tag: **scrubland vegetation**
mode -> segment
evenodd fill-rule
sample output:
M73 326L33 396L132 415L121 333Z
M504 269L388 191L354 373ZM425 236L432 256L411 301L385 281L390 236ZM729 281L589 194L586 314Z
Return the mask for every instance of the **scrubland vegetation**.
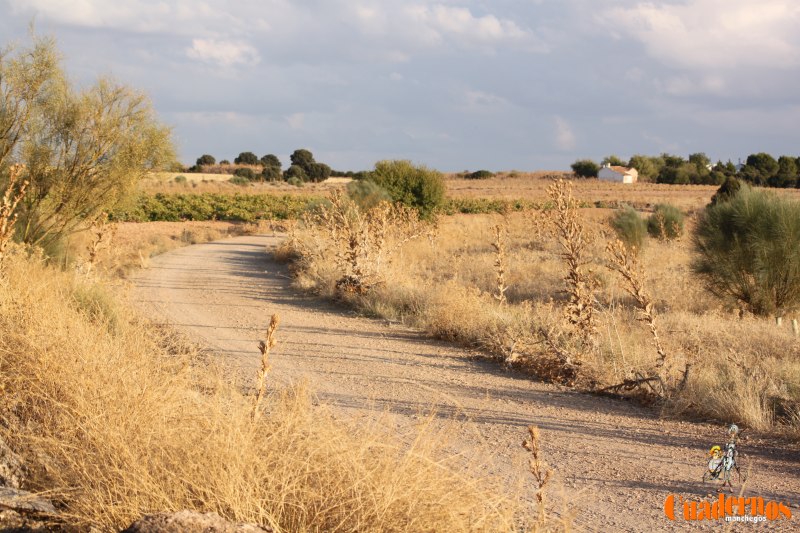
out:
M630 223L636 237L619 244L610 224L612 210L582 210L566 184L551 184L550 203L544 209L495 215L446 217L422 232L414 214L408 214L404 224L392 223L390 234L373 228L357 205L335 200L328 209L339 210L339 218L308 216L278 253L294 261L297 286L352 303L365 312L413 324L431 335L481 349L504 363L548 379L588 390L632 394L660 403L669 412L736 422L756 429L796 432L800 421L800 343L788 326L777 328L773 317L742 311L742 300L720 298L705 288L718 286L714 279L702 283L691 238L684 233L682 213L673 207L658 207L650 216L653 237L647 237L645 220ZM354 264L341 258L368 262L371 279L369 290L353 290ZM381 238L347 240L344 235L380 233ZM640 216L627 210L622 217ZM770 277L761 269L754 275ZM699 222L689 220L690 231Z
M422 436L411 448L393 443L380 431L362 427L356 432L331 418L322 408L312 408L309 394L301 388L278 391L269 387L255 422L252 416L253 400L185 342L136 320L118 301L113 292L83 276L46 267L41 256L17 249L6 257L0 285L0 421L0 435L26 459L31 470L25 488L44 492L61 506L66 523L115 531L148 512L190 509L215 512L230 519L271 525L280 531L510 530L513 508L477 481L455 473L431 449L433 441Z

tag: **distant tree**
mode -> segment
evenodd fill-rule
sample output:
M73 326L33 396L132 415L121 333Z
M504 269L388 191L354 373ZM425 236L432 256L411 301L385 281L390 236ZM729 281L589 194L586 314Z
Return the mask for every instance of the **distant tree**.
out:
M230 161L226 159L224 159L219 162L219 165L224 166L230 165Z
M249 165L258 165L259 161L258 157L252 152L242 152L234 159L234 163L238 165L238 164Z
M661 169L664 165L664 160L660 157L651 157L637 154L631 157L627 166L636 169L638 173L638 177L640 181L656 181Z
M204 154L196 160L196 166L206 166L215 165L216 161L214 157L208 154Z
M601 161L601 165L621 166L625 166L626 162L617 156L612 154L606 157Z
M314 158L312 154L309 150L305 149L297 149L291 154L290 159L292 165L296 165L300 167L308 174L308 171L315 162Z
M310 165L308 169L304 169L309 179L314 182L320 182L325 180L329 178L331 173L331 168L327 165L323 163L317 163L315 162Z
M249 181L253 181L257 178L257 174L250 168L244 167L242 168L237 168L234 172L234 176L241 178L247 179Z
M282 165L279 159L276 155L272 154L267 154L260 159L260 163L265 167L276 167L280 171Z
M659 173L657 180L658 183L665 183L672 184L684 182L688 183L689 176L691 173L688 169L684 169L683 173L680 172L681 168L688 162L682 158L682 157L664 153L660 155L664 163Z
M298 166L300 165L292 164L284 173L284 178L286 181L290 181L294 178L300 180L304 182L309 179L302 167Z
M778 170L775 175L768 179L768 185L775 187L789 187L793 188L797 186L798 178L798 169L796 159L788 156L781 156L778 160Z
M746 163L740 173L741 178L756 185L765 185L779 172L779 163L769 154L762 152L756 154L752 154L747 157Z
M262 180L267 181L279 181L283 179L282 173L279 167L267 165L268 166L264 166L261 174Z
M711 160L707 156L705 153L699 152L701 153L694 153L689 155L688 161L697 167L698 170L708 170L708 166L711 164Z
M574 162L571 167L576 176L586 178L593 177L597 177L600 168L599 165L592 160L588 159L582 159Z

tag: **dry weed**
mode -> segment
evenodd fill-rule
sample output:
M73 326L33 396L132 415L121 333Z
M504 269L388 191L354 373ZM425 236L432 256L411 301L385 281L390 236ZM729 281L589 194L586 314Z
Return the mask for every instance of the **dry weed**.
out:
M355 430L333 420L324 408L312 407L309 395L301 390L272 390L263 396L263 415L252 421L252 400L231 383L224 373L208 366L186 352L178 353L158 331L133 319L123 308L116 327L106 327L107 313L86 313L87 304L77 307L70 293L93 282L70 272L59 272L19 253L7 257L9 283L0 288L0 369L0 435L32 468L24 488L48 493L63 508L62 519L80 530L118 530L147 512L187 509L216 513L233 520L255 522L282 531L505 531L513 529L512 508L481 482L453 472L426 450L430 443L425 437L406 448L376 428Z
M505 294L508 289L506 281L507 259L508 217L504 215L502 223L494 226L494 240L492 244L495 252L495 259L494 264L496 276L497 291L494 297L501 304L506 303L507 299Z
M18 216L15 212L17 206L25 195L28 184L28 181L19 181L24 169L24 165L12 165L9 170L9 176L5 191L0 206L0 266L2 264L8 245L14 234L14 227Z
M275 337L275 333L279 324L279 315L273 313L267 331L266 340L260 341L258 347L261 354L261 366L257 375L256 390L256 395L253 402L252 418L255 422L258 414L258 409L265 392L266 386L266 376L270 369L269 360L269 355L270 351L277 343Z

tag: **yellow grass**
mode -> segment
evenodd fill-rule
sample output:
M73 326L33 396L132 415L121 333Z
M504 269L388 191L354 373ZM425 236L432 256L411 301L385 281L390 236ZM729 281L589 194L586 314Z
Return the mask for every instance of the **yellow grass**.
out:
M613 237L606 221L612 210L581 209L580 214L598 237L588 246L589 268L598 281L598 350L582 350L563 314L567 298L563 290L566 271L557 242L540 232L535 213L510 213L503 260L504 303L497 301L497 259L495 227L502 221L499 216L459 215L442 219L436 240L410 242L384 270L384 282L365 295L346 295L353 303L370 313L405 321L436 336L478 347L501 359L544 376L594 390L645 374L662 363L649 325L638 320L642 317L640 305L626 290L626 280L607 267L606 242ZM666 405L675 411L743 424L757 429L798 432L800 425L800 343L788 325L793 317L785 317L781 329L770 319L743 317L707 293L690 271L691 251L687 236L677 242L649 241L639 258L644 274L642 283L654 306L661 349L669 355L664 372L673 389ZM323 253L298 264L298 286L330 295L336 294L335 281L339 273ZM543 332L565 353L576 352L581 360L577 377L553 366L553 351L543 339ZM686 385L677 393L687 363L691 365Z
M47 492L62 508L65 521L82 529L118 530L145 513L191 509L216 512L230 519L270 525L278 531L496 531L512 529L512 507L476 480L453 472L431 450L435 443L423 436L409 446L399 445L377 428L352 429L334 421L324 408L313 408L308 394L301 389L273 390L262 401L263 415L252 421L252 400L184 343L135 319L108 291L75 274L56 271L17 252L6 260L6 272L0 283L0 434L32 467L26 489Z

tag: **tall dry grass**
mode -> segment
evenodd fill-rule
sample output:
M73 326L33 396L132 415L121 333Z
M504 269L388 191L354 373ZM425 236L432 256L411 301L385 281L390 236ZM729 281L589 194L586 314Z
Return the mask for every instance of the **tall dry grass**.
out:
M432 443L423 436L409 446L396 445L389 436L374 428L353 429L336 421L322 408L312 408L310 395L301 388L280 391L269 388L260 405L261 417L252 419L252 401L219 370L207 365L184 343L135 319L107 290L99 290L89 278L47 267L42 259L17 251L6 259L6 275L0 284L0 434L32 467L25 489L44 491L61 507L63 520L81 529L117 530L145 513L191 509L216 512L227 518L269 525L280 531L496 531L513 529L512 508L481 482L449 470L446 460L432 454Z
M458 215L441 219L435 241L416 241L403 247L382 275L391 281L361 295L349 295L348 300L366 313L404 321L430 334L478 348L504 362L545 378L596 391L615 384L634 383L632 392L644 390L660 397L664 409L691 417L710 417L759 429L800 434L800 341L792 333L788 316L782 329L771 321L738 314L705 291L690 271L691 249L687 239L675 242L653 240L635 256L636 264L622 262L622 276L605 251L611 231L607 223L611 210L581 209L577 214L593 239L586 239L583 260L596 279L596 350L587 350L573 326L564 319L564 308L571 302L562 282L568 272L564 265L564 247L526 213L509 213L508 229L503 241L503 292L506 303L498 301L497 226L502 220L492 215ZM336 268L324 254L318 254L312 262L298 264L296 284L325 296L335 295ZM657 375L670 390L650 390L641 379ZM296 239L314 238L300 230Z

